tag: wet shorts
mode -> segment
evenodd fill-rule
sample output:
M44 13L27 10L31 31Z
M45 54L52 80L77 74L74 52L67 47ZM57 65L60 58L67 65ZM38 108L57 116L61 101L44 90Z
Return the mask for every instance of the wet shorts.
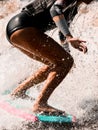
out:
M21 12L15 16L8 22L6 30L6 34L9 41L10 41L10 38L11 34L17 30L22 29L28 27L35 27L42 30L44 33L47 29L48 31L49 25L51 25L53 22L49 12L45 11L41 13L36 15L37 16L33 16L29 15L26 11L22 11L24 12Z

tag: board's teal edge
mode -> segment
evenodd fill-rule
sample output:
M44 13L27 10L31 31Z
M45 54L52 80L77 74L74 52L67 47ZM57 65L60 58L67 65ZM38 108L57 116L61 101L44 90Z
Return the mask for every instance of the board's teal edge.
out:
M36 115L39 120L43 122L57 122L61 123L65 122L68 123L72 122L72 116L71 115L63 116L58 116L44 115L38 114Z

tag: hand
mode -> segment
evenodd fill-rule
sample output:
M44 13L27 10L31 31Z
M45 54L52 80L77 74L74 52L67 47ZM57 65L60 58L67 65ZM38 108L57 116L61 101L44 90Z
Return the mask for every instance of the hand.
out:
M79 50L85 53L87 52L87 47L82 43L86 43L86 41L75 38L71 37L69 38L66 39L66 40L71 43L72 47L74 47L74 48Z

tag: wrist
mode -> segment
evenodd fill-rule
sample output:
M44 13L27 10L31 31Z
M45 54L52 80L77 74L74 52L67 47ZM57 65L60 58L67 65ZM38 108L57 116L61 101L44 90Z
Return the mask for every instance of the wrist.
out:
M66 35L66 41L69 42L70 42L73 37L72 35Z

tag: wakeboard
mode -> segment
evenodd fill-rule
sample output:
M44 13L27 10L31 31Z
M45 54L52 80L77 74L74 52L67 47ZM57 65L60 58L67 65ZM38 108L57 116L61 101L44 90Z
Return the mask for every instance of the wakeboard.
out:
M0 109L2 109L7 112L13 115L26 120L34 122L38 122L39 121L43 122L56 123L72 123L76 122L76 118L73 116L68 114L66 115L55 115L43 114L45 113L42 114L38 113L40 114L36 114L28 113L24 111L23 112L23 108L21 109L19 109L19 106L15 105L13 106L10 102L4 101L0 101Z

